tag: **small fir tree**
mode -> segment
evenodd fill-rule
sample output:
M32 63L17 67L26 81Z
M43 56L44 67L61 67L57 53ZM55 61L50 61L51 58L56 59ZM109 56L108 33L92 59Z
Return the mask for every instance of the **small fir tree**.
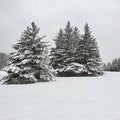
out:
M21 36L21 37L17 44L16 44L12 47L17 51L13 53L11 53L9 63L8 61L8 66L3 69L5 71L8 73L8 74L9 75L4 78L3 79L3 83L10 84L22 84L38 82L44 81L43 82L52 80L52 75L53 77L49 64L48 51L46 43L41 40L46 36L40 37L38 35L40 29L36 26L34 22L31 23L32 27L27 27L27 31L26 29Z

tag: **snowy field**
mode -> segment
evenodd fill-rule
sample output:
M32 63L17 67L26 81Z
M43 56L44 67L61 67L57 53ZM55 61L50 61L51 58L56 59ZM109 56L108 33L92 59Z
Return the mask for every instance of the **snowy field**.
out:
M120 120L120 73L115 72L111 73L112 72L108 72L104 75L99 77L66 77L62 78L62 77L57 78L57 81L55 82L41 83L25 85L0 85L0 120ZM4 76L3 75L3 73L0 73L0 75Z

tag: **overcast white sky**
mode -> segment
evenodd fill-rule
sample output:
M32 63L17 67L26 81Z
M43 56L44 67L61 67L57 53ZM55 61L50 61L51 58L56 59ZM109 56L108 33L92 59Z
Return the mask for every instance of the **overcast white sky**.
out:
M46 34L47 36L45 39L51 42L54 37L59 30L59 28L64 28L68 20L70 20L71 24L74 26L80 27L79 28L81 32L85 23L88 22L93 34L97 40L98 44L100 48L100 51L103 62L106 62L111 60L115 57L120 57L120 0L0 0L0 52L4 52L9 53L13 51L12 47L11 46L19 39L21 34L26 27L33 21L35 21L38 26L40 26L41 30L40 31L42 35Z

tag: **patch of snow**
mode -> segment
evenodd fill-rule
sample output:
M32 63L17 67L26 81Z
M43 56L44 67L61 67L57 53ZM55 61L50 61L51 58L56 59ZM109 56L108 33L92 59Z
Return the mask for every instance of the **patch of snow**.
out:
M54 82L39 83L26 85L1 85L0 88L0 120L120 120L120 92L119 94L120 88L120 73L118 72L108 72L102 76L96 77L61 77L55 78L58 80ZM0 72L0 75L5 74Z
M20 70L20 68L12 64L8 66L7 65L4 69L3 67L3 71L10 71L16 73L18 73Z
M0 79L1 79L7 75L8 74L4 71L0 71Z
M7 72L3 71L0 71L0 84L2 84L3 83L2 78L3 78L8 75Z
M71 71L75 73L78 73L87 72L87 70L85 66L81 64L77 63L73 63L69 64L70 65L63 67L65 68L60 69L59 72L67 72Z
M25 65L27 62L28 64L28 59L24 59L23 61L22 59L22 62L19 63Z

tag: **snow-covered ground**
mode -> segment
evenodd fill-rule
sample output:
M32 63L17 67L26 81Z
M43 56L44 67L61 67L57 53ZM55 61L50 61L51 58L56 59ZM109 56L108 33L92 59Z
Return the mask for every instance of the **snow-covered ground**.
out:
M108 72L104 75L99 77L66 77L62 78L62 77L57 78L57 81L53 82L24 85L1 85L0 88L0 120L120 120L120 73L115 72L111 73L112 72Z

